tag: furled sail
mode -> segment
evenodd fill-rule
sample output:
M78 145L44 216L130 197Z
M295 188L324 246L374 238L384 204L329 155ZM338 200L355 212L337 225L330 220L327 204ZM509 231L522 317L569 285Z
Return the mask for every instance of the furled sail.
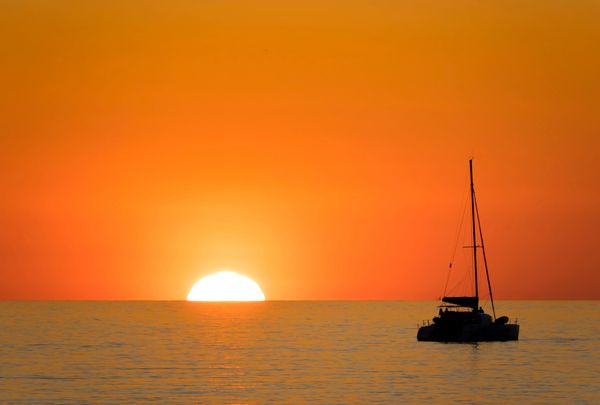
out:
M478 309L479 301L478 297L473 297L463 296L461 297L443 297L442 300L443 302L457 305L465 307L469 307L474 309Z

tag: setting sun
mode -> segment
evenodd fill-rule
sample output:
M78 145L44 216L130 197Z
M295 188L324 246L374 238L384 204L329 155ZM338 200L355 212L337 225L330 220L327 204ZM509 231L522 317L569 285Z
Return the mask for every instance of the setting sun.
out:
M249 278L231 271L224 271L206 276L196 282L189 292L187 298L188 301L264 301L265 297L260 287L256 282Z

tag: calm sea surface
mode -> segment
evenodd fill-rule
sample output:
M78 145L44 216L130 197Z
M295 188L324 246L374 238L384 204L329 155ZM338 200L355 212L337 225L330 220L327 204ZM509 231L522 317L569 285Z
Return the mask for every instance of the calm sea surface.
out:
M179 302L0 302L0 403L156 402L167 403L396 403L419 402L435 403L459 401L463 403L600 403L600 301L556 302L498 302L499 313L518 318L521 328L520 341L473 344L442 344L416 341L417 323L432 317L437 310L435 302L372 301L368 302L279 302L214 304Z

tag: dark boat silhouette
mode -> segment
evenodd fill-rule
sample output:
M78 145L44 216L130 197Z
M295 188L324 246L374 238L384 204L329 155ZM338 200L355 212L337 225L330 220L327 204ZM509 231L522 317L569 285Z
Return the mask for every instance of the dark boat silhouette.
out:
M439 306L439 316L433 317L433 322L418 328L417 341L452 342L470 342L518 340L519 330L519 325L515 323L509 323L509 318L505 316L496 317L491 285L483 240L474 188L472 159L469 163L470 179L470 193L472 225L472 246L467 246L473 250L474 296L445 296L441 299L443 304ZM477 264L477 251L479 247L482 252L493 316L486 314L479 305L478 271ZM476 236L479 229L479 240Z

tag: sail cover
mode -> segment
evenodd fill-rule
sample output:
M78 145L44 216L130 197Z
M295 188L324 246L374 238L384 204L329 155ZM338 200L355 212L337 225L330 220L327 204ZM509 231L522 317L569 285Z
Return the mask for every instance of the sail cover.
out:
M443 297L442 300L444 302L461 306L465 307L469 307L475 309L479 308L478 307L478 297L471 297L464 296L460 297Z

